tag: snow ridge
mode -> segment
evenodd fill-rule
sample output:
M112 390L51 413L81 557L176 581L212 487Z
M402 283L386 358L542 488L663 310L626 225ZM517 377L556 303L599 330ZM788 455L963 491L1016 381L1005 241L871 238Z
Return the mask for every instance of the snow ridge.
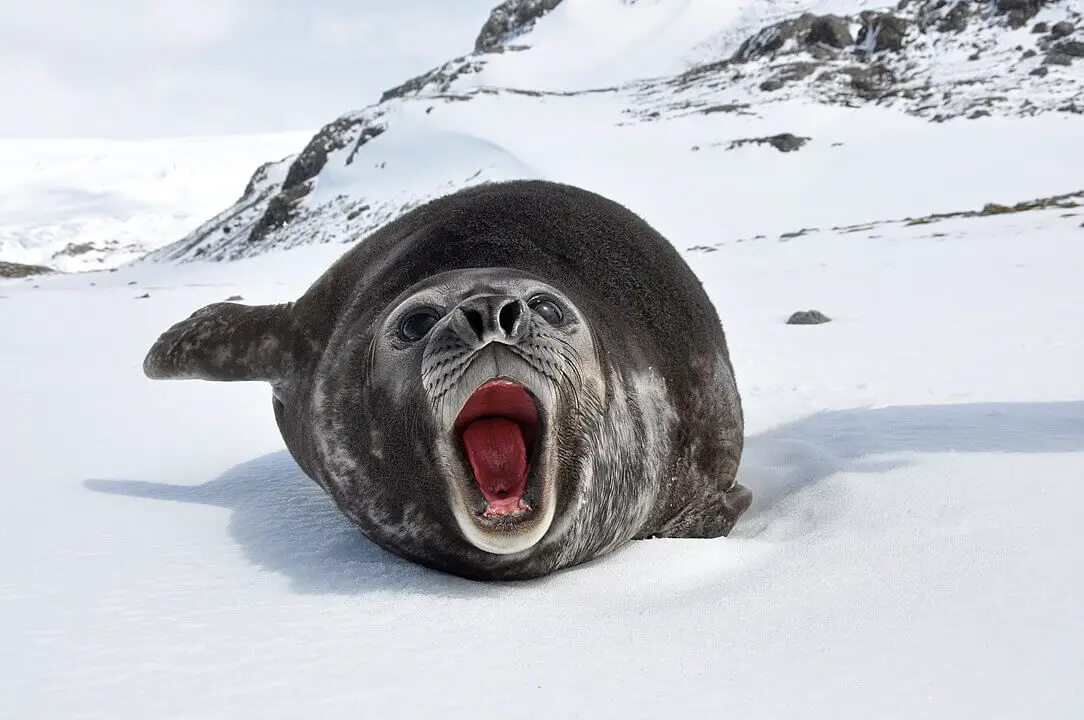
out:
M1024 10L1011 3L969 0L904 2L896 10L857 0L824 0L814 3L747 1L725 9L704 0L629 3L618 0L566 0L562 2L513 2L500 5L479 37L479 51L463 56L386 92L378 104L342 116L323 128L296 157L281 182L269 182L180 241L147 256L149 261L230 260L308 243L352 242L409 209L440 194L476 183L512 177L560 177L567 169L528 159L538 144L575 145L572 128L604 122L612 128L703 119L688 127L689 147L710 143L722 114L764 123L776 106L809 105L860 109L881 108L939 123L957 119L1026 117L1049 113L1079 114L1084 110L1082 60L1077 61L1081 19L1078 2L1029 3ZM601 83L614 77L614 57L624 60L643 46L645 56L665 58L646 70L667 70L667 74ZM661 37L669 38L665 53L653 53ZM602 50L584 46L594 33Z

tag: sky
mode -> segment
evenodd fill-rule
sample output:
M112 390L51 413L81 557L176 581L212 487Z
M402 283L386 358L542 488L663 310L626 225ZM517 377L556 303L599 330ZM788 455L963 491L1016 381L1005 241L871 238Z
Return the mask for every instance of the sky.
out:
M495 0L150 0L33 0L0 0L0 137L89 137L136 138L315 129L345 112L376 102L382 91L470 49Z

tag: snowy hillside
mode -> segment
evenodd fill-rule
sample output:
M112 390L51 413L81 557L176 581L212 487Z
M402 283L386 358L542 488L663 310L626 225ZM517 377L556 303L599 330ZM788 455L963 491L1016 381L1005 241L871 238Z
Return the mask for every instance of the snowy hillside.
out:
M900 209L909 214L954 211L1078 190L1084 184L1070 168L1084 158L1079 127L1084 104L1084 41L1080 2L903 2L898 9L859 0L718 3L711 0L567 0L563 2L515 0L500 6L475 42L476 51L388 91L380 103L342 116L321 130L295 158L260 170L242 200L150 259L231 259L309 243L352 241L420 202L465 185L515 176L596 182L595 189L614 192L605 182L615 162L654 198L676 173L692 172L702 179L703 196L674 198L673 215L703 201L719 212L726 237L793 230L776 223L840 224L887 219L881 197L898 190L910 198ZM765 197L777 196L804 206L804 188L822 181L836 185L835 207L804 208L809 212L764 213ZM933 168L948 182L972 185L973 192L952 197L923 182L920 187L899 188L900 177L912 177L894 163ZM783 132L801 139L792 149L818 157L807 166L764 145L729 150L733 143ZM1064 134L1061 144L1033 145L1038 132ZM1061 156L1064 168L1051 177L1045 151ZM684 231L678 220L656 212L650 219ZM973 165L978 140L990 143L979 160L990 172ZM641 211L646 206L635 193L617 197Z
M145 141L30 139L0 139L0 261L52 267L64 271L94 270L119 266L182 237L225 204L238 198L254 167L271 158L281 158L295 152L308 136L305 132L280 134Z

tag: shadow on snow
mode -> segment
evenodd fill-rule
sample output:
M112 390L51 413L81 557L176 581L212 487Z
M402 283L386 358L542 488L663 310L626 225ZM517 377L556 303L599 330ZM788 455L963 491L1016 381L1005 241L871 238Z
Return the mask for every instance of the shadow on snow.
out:
M1051 453L1084 451L1084 401L902 406L824 411L748 438L740 478L754 493L754 503L743 520L755 526L776 503L838 471L883 472L907 463L909 454L952 453ZM131 497L216 506L232 510L229 530L252 564L287 576L296 592L353 594L364 590L400 590L465 596L497 592L496 588L431 571L393 556L365 539L316 484L306 478L285 450L246 462L199 486L182 486L142 481L91 479L83 484L92 491Z

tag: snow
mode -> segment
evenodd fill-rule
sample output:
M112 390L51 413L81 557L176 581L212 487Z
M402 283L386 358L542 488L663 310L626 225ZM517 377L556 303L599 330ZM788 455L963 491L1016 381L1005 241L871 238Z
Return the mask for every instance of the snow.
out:
M816 14L855 13L864 9L884 8L884 4L867 0L831 0L768 2L761 0L741 0L723 3L713 0L566 0L541 19L527 36L511 40L508 45L529 45L530 52L509 52L487 59L485 69L462 80L457 86L491 86L559 90L580 90L616 85L644 78L677 74L696 63L720 59L736 51L740 43L766 24L808 12Z
M11 262L45 265L68 272L113 268L178 239L215 212L235 200L258 165L300 151L311 135L311 131L265 134L130 141L89 139L0 139L0 259Z
M1044 66L1046 75L1034 76L1050 37L1037 32L1010 30L991 4L972 4L966 32L936 30L948 9L911 5L899 14L934 28L909 34L904 51L865 58L851 47L827 57L789 51L743 63L718 64L750 37L803 11L849 15L877 6L857 0L826 0L810 5L753 1L725 5L699 0L645 2L566 0L500 52L455 59L430 75L421 90L343 115L337 145L321 172L304 186L279 195L277 186L258 199L246 197L185 238L150 255L147 260L232 259L305 244L354 242L412 207L457 188L510 177L538 177L584 183L629 204L678 240L710 245L746 237L979 207L989 202L1005 203L1081 189L1072 171L1084 160L1078 118L1084 78L1078 67ZM803 163L764 146L731 144L780 132L809 138ZM275 196L291 208L291 219L252 242L249 236ZM871 72L870 67L886 68L893 78L889 86L859 91L851 83L852 75ZM1058 3L1038 13L1044 22L1077 17L1076 3ZM759 86L804 64L809 74L768 92ZM949 195L939 183L912 182L933 167L955 190ZM700 183L658 182L673 175L699 177ZM776 211L785 197L787 212Z
M563 717L916 718L1084 717L1084 561L1079 530L1084 478L1084 283L1084 196L1074 156L1084 129L1079 114L931 122L885 107L845 108L792 99L757 107L755 115L695 114L629 123L627 95L536 96L478 93L468 102L413 101L388 104L389 126L346 163L350 149L333 153L284 249L233 262L142 263L78 274L0 281L0 483L0 717L158 718L321 717ZM342 252L358 227L346 213L366 200L407 204L475 181L528 175L575 182L626 202L671 237L716 304L727 331L747 420L747 447L739 475L756 499L728 539L637 541L595 562L528 583L473 583L400 561L367 542L287 455L272 416L269 388L259 384L148 381L140 371L144 354L161 330L205 304L240 294L251 305L295 299ZM117 163L107 172L90 172L84 160L58 162L37 186L12 169L24 214L47 228L56 187L117 193L145 229L166 225L205 189L203 220L237 197L256 165L300 149L307 138L145 142L129 154L88 141L73 156ZM1063 194L1063 205L1005 214L905 220ZM789 154L758 144L727 150L730 141L782 132L811 137L809 145ZM192 178L153 190L150 176L187 157ZM707 5L641 1L627 8L655 22L677 8ZM786 326L790 313L814 307L833 319L818 326ZM683 43L702 40L679 18L669 20ZM71 243L93 235L87 223L69 228Z
M704 280L726 323L750 427L742 478L756 493L755 505L727 540L639 542L590 565L527 584L483 585L433 573L390 557L364 540L289 459L275 430L266 386L150 381L140 375L141 356L162 328L199 306L237 293L253 304L294 298L343 248L323 244L228 264L159 265L0 284L0 320L7 350L0 358L0 390L9 420L0 439L7 493L1 507L0 646L6 648L0 691L15 717L227 717L354 716L364 707L381 716L476 718L481 704L513 717L647 717L727 708L740 717L1072 717L1084 709L1079 669L1084 661L1083 568L1077 521L1084 461L1084 326L1074 321L1084 296L1078 273L1084 261L1080 212L1056 209L911 226L889 224L870 234L821 232L782 242L772 237L684 255ZM782 324L788 313L807 306L824 310L834 322L809 328Z

